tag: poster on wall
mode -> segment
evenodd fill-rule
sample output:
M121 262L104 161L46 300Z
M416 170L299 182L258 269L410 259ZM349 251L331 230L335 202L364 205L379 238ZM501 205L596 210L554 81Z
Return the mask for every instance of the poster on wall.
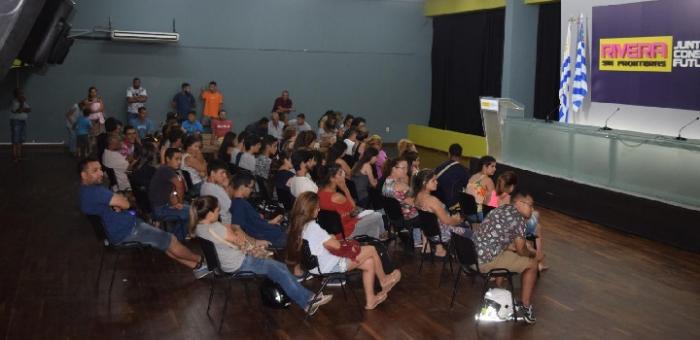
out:
M606 6L592 7L592 87L591 101L600 102L694 110L700 110L700 19L700 0L658 0L654 1Z

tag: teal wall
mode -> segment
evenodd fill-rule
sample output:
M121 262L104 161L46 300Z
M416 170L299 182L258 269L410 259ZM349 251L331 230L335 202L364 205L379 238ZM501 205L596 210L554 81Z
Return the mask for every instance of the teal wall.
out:
M125 30L171 31L173 17L182 40L177 44L162 45L80 40L75 43L63 65L52 66L41 72L34 70L11 71L0 86L0 110L6 117L12 88L18 82L23 86L34 109L28 125L28 139L43 142L56 142L66 139L63 115L73 102L84 97L89 86L96 86L105 100L107 115L123 119L126 111L125 91L134 76L140 77L150 96L147 106L154 120L161 122L169 108L169 101L183 81L190 82L195 90L212 80L216 80L225 97L225 105L237 131L270 110L274 99L284 88L289 90L297 108L314 123L326 109L335 109L366 117L372 130L382 134L389 142L404 137L408 123L427 124L430 98L430 54L432 30L431 19L424 17L422 0L209 0L197 1L175 0L131 0L117 1L93 0L78 2L72 22L75 30L107 25L110 16L114 28ZM9 128L1 128L0 141L9 141Z
M539 5L527 5L521 0L507 0L505 24L503 71L501 96L514 99L525 106L525 116L533 117L537 45L537 32Z

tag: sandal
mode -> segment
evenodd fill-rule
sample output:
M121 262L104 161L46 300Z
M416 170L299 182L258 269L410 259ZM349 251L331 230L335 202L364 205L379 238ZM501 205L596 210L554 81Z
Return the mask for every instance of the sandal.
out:
M401 272L397 269L390 274L389 275L389 282L384 285L380 285L382 286L382 290L379 294L387 295L390 290L401 280Z
M387 299L387 295L385 294L378 294L373 304L369 305L366 305L365 308L367 310L374 310L376 307Z

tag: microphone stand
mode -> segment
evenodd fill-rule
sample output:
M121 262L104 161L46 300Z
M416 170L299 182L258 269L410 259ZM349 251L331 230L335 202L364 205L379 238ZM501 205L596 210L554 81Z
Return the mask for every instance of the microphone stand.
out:
M606 120L604 125L605 126L599 129L603 131L609 131L613 129L607 126L608 122L616 113L620 111L620 110L619 106Z
M681 141L685 141L688 139L681 136L681 133L685 128L699 120L700 120L700 116L695 118L686 124L678 131L678 136L674 139Z

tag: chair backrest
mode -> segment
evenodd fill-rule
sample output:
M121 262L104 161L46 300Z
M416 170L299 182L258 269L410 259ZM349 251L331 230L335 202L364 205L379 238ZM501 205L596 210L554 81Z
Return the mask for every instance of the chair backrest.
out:
M419 223L422 230L426 237L432 237L440 235L440 229L438 219L436 215L432 213L422 210L418 210L419 216Z
M279 188L276 188L277 195L278 199L282 204L286 210L291 210L295 200L295 198L288 189L284 189L280 190Z
M110 189L117 188L118 188L118 184L116 174L114 170L114 169L104 166L103 165L103 170L104 172L107 176L109 183Z
M454 253L457 257L459 263L470 270L472 270L471 266L474 265L477 272L479 270L478 265L478 257L475 246L474 242L469 238L462 236L458 234L452 233L450 242L452 242L452 247Z
M268 190L267 180L264 178L260 176L255 176L256 183L258 188L258 193L261 198L267 201L271 200L270 193Z
M395 221L399 220L403 220L403 216L400 203L399 201L393 198L389 197L384 197L384 209L388 216L390 220Z
M330 234L334 235L338 234L342 234L344 239L345 237L341 217L337 212L328 210L320 210L317 220L320 226Z
M194 186L190 175L188 171L183 170L179 170L179 172L183 177L185 180L186 185L187 187L187 191L188 191L192 190Z
M385 206L383 196L381 191L381 187L378 183L377 188L368 187L368 191L369 201L372 209L375 210L381 210L385 208Z
M138 207L142 213L146 214L150 214L152 211L148 194L148 186L143 186L137 185L130 175L129 180L132 191Z
M350 192L352 198L356 201L358 200L358 196L356 187L355 183L351 180L346 179L345 181L349 192Z
M219 274L223 273L220 267L220 263L217 251L215 246L213 242L203 238L197 237L204 255L207 265L209 271L215 272Z
M92 227L94 231L96 237L98 241L103 243L103 244L108 246L109 242L103 222L100 216L96 215L86 214L86 216Z
M466 216L473 215L477 213L477 204L473 195L462 192L458 194L459 205L462 214Z
M312 254L307 240L303 239L302 241L301 258L301 263L300 263L302 270L307 272L315 268L319 267L318 260L316 256Z

